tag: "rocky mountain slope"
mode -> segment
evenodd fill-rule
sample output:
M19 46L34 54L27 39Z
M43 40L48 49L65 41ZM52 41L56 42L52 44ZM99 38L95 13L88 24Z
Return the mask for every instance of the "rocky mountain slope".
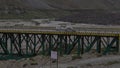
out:
M120 9L119 5L120 7L120 0L0 0L0 8L11 7L17 7L26 8L27 10L28 6L30 8L45 9L61 9L59 8L64 9Z
M94 24L111 25L118 25L119 24L120 26L120 13L115 12L117 13L115 13L107 11L103 11L97 10L99 11L91 10L84 10L80 11L78 13L74 14L73 14L66 16L56 19L56 20L69 22L78 23Z
M21 18L40 18L53 17L57 17L61 16L64 17L62 16L73 14L77 12L77 13L82 10L83 11L91 10L91 9L96 11L97 9L97 11L100 10L106 10L110 12L114 10L114 11L118 11L120 9L119 5L120 7L120 0L0 0L0 18L18 18L16 17ZM24 15L21 15L22 14ZM87 14L86 15L87 17Z

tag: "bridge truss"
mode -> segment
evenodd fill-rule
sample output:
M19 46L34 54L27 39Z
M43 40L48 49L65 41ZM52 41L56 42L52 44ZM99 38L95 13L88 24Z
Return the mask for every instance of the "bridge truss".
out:
M72 53L76 53L78 56L84 54L86 52L90 52L88 51L94 50L99 53L104 54L106 54L112 52L118 52L119 50L119 34L115 33L98 33L80 32L53 32L35 31L30 31L10 30L12 31L5 30L1 30L0 33L0 59L13 59L25 57L29 57L37 55L50 55L51 50L55 50L57 51L59 55L67 54L67 55Z

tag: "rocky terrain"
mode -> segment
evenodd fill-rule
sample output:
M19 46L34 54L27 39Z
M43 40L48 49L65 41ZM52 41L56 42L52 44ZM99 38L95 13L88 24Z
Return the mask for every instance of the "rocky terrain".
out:
M0 0L0 4L1 8L8 7L13 7L11 6L18 7L26 8L26 6L31 8L46 9L54 9L52 8L57 9L61 9L59 8L64 9L120 9L120 3L119 5L120 1L118 0L96 0L98 1L94 0Z
M103 11L99 10L98 11L92 10L82 10L80 11L75 14L73 14L66 16L56 19L56 20L69 22L78 23L94 24L111 25L118 25L119 24L120 26L120 13L115 12L115 13L107 11Z
M119 68L120 64L120 57L119 57L120 55L110 55L102 56L98 56L95 54L85 53L87 54L82 55L81 58L74 58L74 59L72 58L76 55L67 55L59 56L58 61L58 68ZM40 55L42 56L37 56L29 58L25 58L18 60L4 60L0 61L0 67L3 68L10 68L8 67L15 68L57 68L57 62L52 62L52 59L51 61L50 56L44 56Z
M64 17L70 15L78 13L81 13L81 11L85 11L92 10L97 11L102 10L102 11L107 10L109 12L117 12L118 14L120 7L119 8L120 4L120 1L118 0L96 0L98 1L94 0L0 0L0 19L20 18L24 19L28 18L26 19L33 18L52 18L50 17L55 18ZM104 13L103 12L99 13L104 15ZM90 13L93 11L91 11L88 15L94 13ZM87 16L87 14L85 15Z

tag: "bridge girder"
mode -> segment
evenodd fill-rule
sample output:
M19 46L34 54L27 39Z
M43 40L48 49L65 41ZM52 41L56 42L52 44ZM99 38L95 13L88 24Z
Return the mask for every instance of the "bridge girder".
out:
M118 52L119 50L119 34L116 34L115 36L99 35L91 35L86 34L84 35L78 34L80 35L72 34L56 34L52 33L50 34L42 33L44 34L36 33L0 33L0 59L6 59L19 57L18 58L24 57L28 57L38 55L50 55L51 50L57 50L59 55L68 54L74 53L78 55L78 56L85 53L86 52L90 52L88 51L94 50L99 53L104 54L106 54L112 52Z

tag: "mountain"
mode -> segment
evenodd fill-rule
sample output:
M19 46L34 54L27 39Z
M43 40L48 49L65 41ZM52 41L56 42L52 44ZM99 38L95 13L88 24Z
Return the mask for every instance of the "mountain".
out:
M14 7L19 8L23 8L28 9L28 8L32 9L30 8L35 9L33 8L38 9L120 9L119 5L120 7L120 0L0 0L0 7L1 9L6 8L12 8L12 7L16 8Z
M27 18L40 18L53 17L57 17L61 16L59 17L63 16L61 17L68 15L75 14L82 10L83 11L87 11L92 9L92 11L95 10L95 11L98 10L107 10L107 12L116 11L114 12L119 11L120 13L119 9L120 9L119 5L120 7L120 0L0 0L0 18L24 18L22 17Z
M66 16L58 18L59 19L56 18L57 21L63 21L68 22L79 23L94 24L110 25L120 25L120 13L113 13L106 11L105 11L101 10L103 11L99 10L98 11L92 10L84 10L80 11L75 14L73 14Z

